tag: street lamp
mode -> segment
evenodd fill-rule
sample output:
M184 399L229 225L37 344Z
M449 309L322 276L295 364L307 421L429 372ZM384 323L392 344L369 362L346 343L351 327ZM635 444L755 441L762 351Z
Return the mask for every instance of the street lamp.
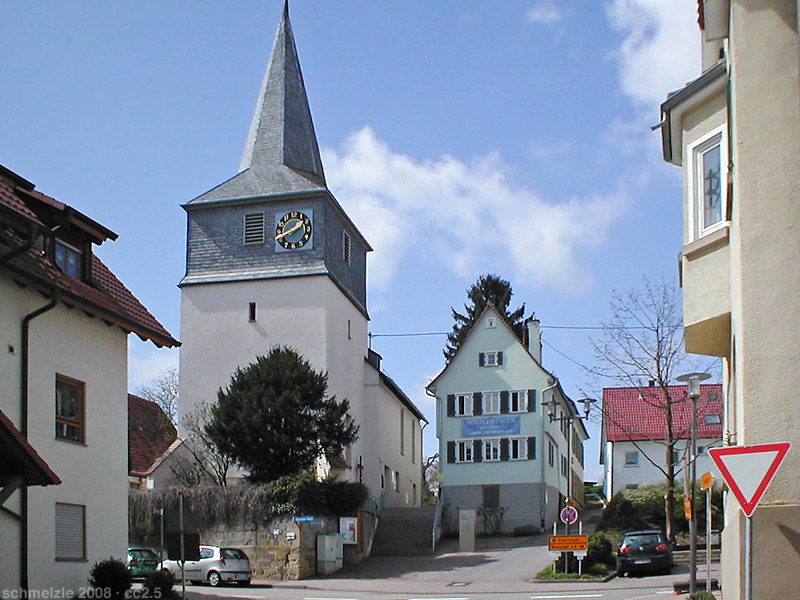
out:
M695 516L695 492L697 445L697 402L700 398L700 382L711 377L708 373L689 373L676 377L678 381L687 383L687 395L692 403L690 471L691 490L690 503L690 516L689 520L690 532L690 575L689 580L690 594L694 594L696 590L697 544L697 522Z

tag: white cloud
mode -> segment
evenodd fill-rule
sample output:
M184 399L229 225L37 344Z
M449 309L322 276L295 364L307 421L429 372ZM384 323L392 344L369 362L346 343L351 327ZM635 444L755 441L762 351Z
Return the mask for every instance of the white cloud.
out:
M676 90L700 74L700 33L697 24L697 0L610 0L606 5L606 13L612 28L625 36L615 55L617 61L622 89L639 107L648 109L656 115L656 109L666 98L668 92Z
M130 335L128 357L128 391L134 393L142 386L151 383L162 371L173 368L178 368L179 356L179 351L175 349L157 348L147 342L140 342Z
M547 24L553 23L561 19L562 13L552 0L540 0L527 10L527 18L534 23Z
M477 157L469 165L451 156L424 162L393 152L368 126L350 135L339 151L327 150L324 157L329 184L361 230L369 232L369 240L375 250L370 256L369 275L370 287L384 291L391 282L400 264L413 253L415 259L442 266L463 277L498 268L508 269L515 280L524 278L535 287L548 287L572 293L582 293L592 284L592 276L583 263L581 252L598 245L627 202L623 187L605 195L601 194L559 202L548 201L531 190L510 185L506 177L507 169L498 154Z

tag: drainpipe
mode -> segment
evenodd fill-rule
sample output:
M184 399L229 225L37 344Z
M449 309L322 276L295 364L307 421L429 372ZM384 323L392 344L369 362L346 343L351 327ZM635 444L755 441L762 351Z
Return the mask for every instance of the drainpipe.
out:
M29 391L28 387L29 359L29 331L31 321L37 317L54 308L58 301L58 292L57 288L52 288L50 302L25 316L22 321L21 378L21 407L20 426L23 437L27 440L28 436L28 399ZM20 588L26 595L29 590L28 581L28 486L22 486L20 490L21 494L21 505L20 568Z
M541 486L540 515L542 530L544 530L546 519L546 504L547 496L545 476L545 426L545 414L544 410L545 404L545 393L557 387L559 381L555 379L553 384L542 390L542 398L541 405L542 409L541 430L542 449L541 456Z

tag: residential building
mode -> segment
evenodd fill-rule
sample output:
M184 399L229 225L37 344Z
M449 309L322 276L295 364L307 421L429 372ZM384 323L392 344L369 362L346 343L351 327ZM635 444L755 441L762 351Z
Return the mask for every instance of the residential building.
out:
M127 540L128 456L127 445L127 337L132 332L158 346L175 347L178 343L94 253L94 247L118 236L76 209L36 190L33 183L0 166L0 345L2 349L0 411L5 415L0 444L17 448L11 462L31 474L39 473L38 483L58 484L27 488L24 477L18 480L19 488L4 501L0 515L0 539L4 552L0 590L77 590L85 585L93 561L125 554Z
M721 358L723 366L723 442L727 445L749 445L787 441L794 444L752 518L753 598L795 598L800 587L800 558L797 543L800 506L800 408L795 398L800 379L795 362L800 330L800 186L800 67L798 59L798 10L797 1L706 0L699 3L703 69L699 77L668 97L661 107L664 160L683 168L683 238L679 261L683 294L686 351ZM722 586L726 599L744 597L745 518L732 494L727 494L722 547Z
M176 440L177 436L176 428L158 404L135 395L128 393L128 429L129 483L130 487L140 489L148 489L148 476L155 464Z
M528 345L523 344L500 311L490 302L476 320L457 353L427 387L428 392L436 397L436 422L444 500L454 514L459 509L504 509L500 530L504 532L533 527L549 530L569 496L579 506L583 505L583 444L588 436L573 402L564 393L557 378L542 366L539 320L527 320ZM550 421L550 411L557 420Z
M692 404L686 396L686 386L676 385L668 387L670 401L672 430L671 439L676 440L671 457L668 448L669 439L666 396L663 389L651 382L649 386L635 387L604 388L601 434L600 463L604 465L604 495L608 500L621 490L665 483L668 470L668 455L673 465L674 472L681 482L687 472L685 468L690 455ZM698 456L697 473L701 474L712 470L712 462L706 450L711 447L720 447L722 442L722 384L701 385L701 397L697 404L698 421L697 438Z
M326 457L319 471L336 474L342 480L364 482L377 499L386 487L386 472L398 480L392 494L383 496L386 501L417 505L422 484L421 412L377 366L367 349L366 255L372 248L327 187L288 12L285 6L237 175L184 205L188 218L186 275L181 282L181 326L184 343L180 358L180 408L184 414L200 402L215 401L218 389L226 387L236 368L247 366L276 346L289 346L328 376L328 393L350 401L350 416L360 426L359 439L340 457ZM377 392L382 397L380 410L371 399Z

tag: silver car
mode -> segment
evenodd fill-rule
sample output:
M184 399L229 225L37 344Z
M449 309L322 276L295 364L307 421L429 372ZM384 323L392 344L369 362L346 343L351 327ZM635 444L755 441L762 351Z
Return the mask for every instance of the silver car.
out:
M185 561L185 579L194 583L205 582L214 587L226 582L237 583L243 586L250 585L252 574L249 559L242 550L234 548L222 548L218 546L200 545L200 561ZM181 562L176 560L167 560L162 563L162 568L171 571L179 582L181 575Z

